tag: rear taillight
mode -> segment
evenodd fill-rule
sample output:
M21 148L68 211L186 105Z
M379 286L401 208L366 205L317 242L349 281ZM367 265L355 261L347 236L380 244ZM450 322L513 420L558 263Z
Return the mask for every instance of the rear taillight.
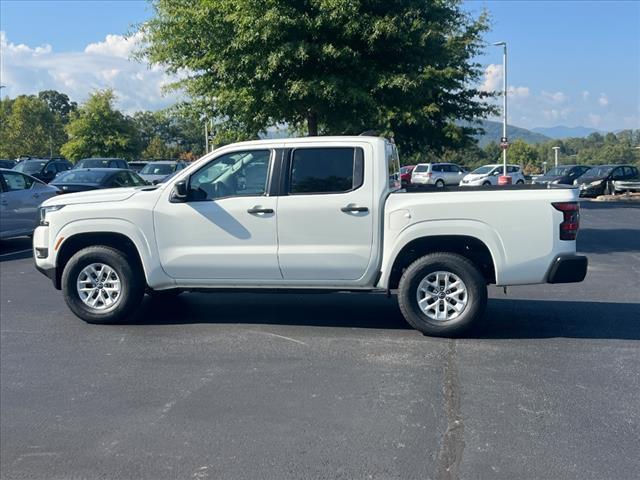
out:
M563 213L563 220L560 226L560 240L574 240L576 239L579 227L579 204L576 202L557 202L552 204L555 209Z
M430 171L428 174L427 172L427 177L430 178L432 177L432 173Z

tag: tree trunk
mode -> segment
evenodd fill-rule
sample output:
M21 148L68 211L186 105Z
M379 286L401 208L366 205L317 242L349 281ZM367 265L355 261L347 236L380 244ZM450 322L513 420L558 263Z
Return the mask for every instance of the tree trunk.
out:
M308 130L308 135L311 136L318 136L318 128L317 115L314 111L309 111L307 116Z

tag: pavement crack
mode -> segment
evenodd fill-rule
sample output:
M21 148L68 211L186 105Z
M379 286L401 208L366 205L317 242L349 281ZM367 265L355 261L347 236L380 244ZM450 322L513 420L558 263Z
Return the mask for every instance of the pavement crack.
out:
M443 382L443 391L447 423L447 427L441 445L438 461L436 479L441 480L454 480L458 478L458 469L464 449L464 425L461 410L461 389L459 381L456 353L456 340L449 340L445 356Z

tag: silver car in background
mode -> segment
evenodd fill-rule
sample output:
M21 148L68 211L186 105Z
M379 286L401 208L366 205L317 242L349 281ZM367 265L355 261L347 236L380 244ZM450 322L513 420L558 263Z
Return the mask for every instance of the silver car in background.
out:
M437 187L443 187L446 185L459 185L465 173L463 169L457 165L452 163L420 163L413 169L411 179L411 184L422 185L434 185Z
M59 190L55 187L48 185L33 177L14 170L0 169L0 239L31 235L38 223L39 219L38 207L45 200L58 194Z

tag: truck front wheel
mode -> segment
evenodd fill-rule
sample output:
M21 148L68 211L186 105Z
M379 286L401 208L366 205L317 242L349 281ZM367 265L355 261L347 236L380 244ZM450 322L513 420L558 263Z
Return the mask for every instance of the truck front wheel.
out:
M457 254L442 252L423 256L411 264L404 272L398 287L398 302L404 317L411 326L427 335L445 337L455 337L466 331L483 316L486 308L487 294L486 282L481 272L469 259Z
M72 256L64 268L61 281L63 293L66 303L75 315L88 323L105 324L115 323L132 313L139 305L144 295L145 281L143 274L138 266L121 251L107 246L93 246L82 249Z

